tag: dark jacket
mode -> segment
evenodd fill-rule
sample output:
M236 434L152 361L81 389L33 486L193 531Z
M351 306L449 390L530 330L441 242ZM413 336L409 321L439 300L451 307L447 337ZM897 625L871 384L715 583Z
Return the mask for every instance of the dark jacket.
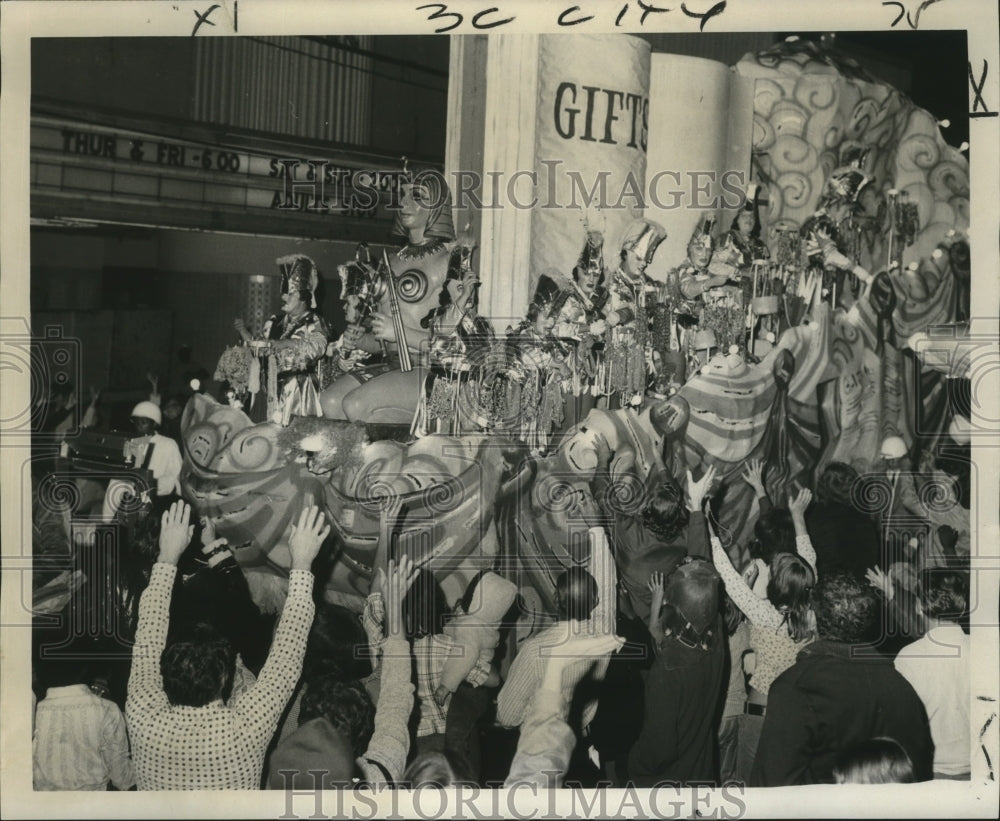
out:
M628 770L631 781L638 787L650 787L665 781L680 783L711 783L716 781L716 729L721 711L726 661L726 644L720 618L711 647L707 650L687 647L675 638L665 638L661 643L658 656L648 674L645 689L645 711L642 731L629 756Z
M891 658L871 655L858 656L868 648L820 640L801 650L796 663L776 679L770 690L767 711L750 779L750 786L779 786L834 782L833 770L839 754L854 745L879 736L893 738L906 750L913 764L917 781L932 778L933 745L923 704L911 686L895 669Z
M841 571L850 573L858 578L864 579L866 570L882 563L881 542L878 525L871 518L851 507L837 502L826 502L812 505L804 515L810 538L817 555L817 570L820 577Z

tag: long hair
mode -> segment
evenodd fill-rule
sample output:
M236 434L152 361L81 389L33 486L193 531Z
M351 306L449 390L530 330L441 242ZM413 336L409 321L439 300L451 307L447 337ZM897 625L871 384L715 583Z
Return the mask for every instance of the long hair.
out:
M811 592L815 582L815 574L801 557L790 553L778 553L772 560L770 566L770 576L767 587L767 597L771 604L783 614L789 635L796 642L811 638L815 633L810 615Z

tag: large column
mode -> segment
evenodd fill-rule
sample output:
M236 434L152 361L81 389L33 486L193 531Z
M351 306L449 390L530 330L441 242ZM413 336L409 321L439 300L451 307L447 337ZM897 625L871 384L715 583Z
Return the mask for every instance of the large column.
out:
M481 306L498 331L522 317L531 295L531 242L533 226L531 209L515 206L516 192L527 189L525 199L530 202L530 179L518 172L530 173L535 166L535 114L538 103L538 35L519 34L490 36L486 67L486 109L485 124L481 267L482 275Z
M584 243L584 228L606 232L608 262L614 266L618 240L628 222L642 213L648 95L649 45L639 38L618 35L598 36L492 35L488 37L454 37L452 41L446 173L456 196L456 227L460 232L467 223L479 244L480 310L500 330L523 316L540 272L552 266L569 275ZM482 185L475 184L473 174L481 175Z

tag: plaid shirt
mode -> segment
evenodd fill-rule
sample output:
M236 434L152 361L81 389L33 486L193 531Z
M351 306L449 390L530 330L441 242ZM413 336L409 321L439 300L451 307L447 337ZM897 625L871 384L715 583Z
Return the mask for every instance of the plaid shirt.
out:
M126 718L132 741L137 786L140 790L259 789L266 747L277 728L278 719L300 675L306 640L315 611L311 596L313 577L308 571L291 570L288 595L268 658L255 684L226 705L220 699L201 707L171 705L164 691L159 663L167 636L170 597L176 570L172 565L157 563L140 602L139 619L126 707Z
M463 647L446 635L436 634L418 640L413 643L413 654L416 664L417 684L416 688L419 711L418 737L445 732L447 713L451 698L451 693L447 697L443 705L439 705L434 698L434 692L441 683L442 671L452 653L463 651ZM464 680L474 687L480 686L486 682L490 671L488 666L484 669L481 661L477 660L477 664Z

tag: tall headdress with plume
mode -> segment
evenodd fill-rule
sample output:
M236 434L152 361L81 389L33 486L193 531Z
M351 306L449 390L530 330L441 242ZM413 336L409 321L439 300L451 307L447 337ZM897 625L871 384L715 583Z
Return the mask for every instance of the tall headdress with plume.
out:
M316 309L315 293L319 280L317 266L312 259L304 255L297 254L281 257L276 260L281 274L281 293L299 292L308 295L309 308Z
M710 251L714 250L716 242L714 235L715 223L714 217L709 215L704 215L696 226L692 234L688 244L689 249L692 246L704 248Z
M632 222L629 226L622 240L621 248L623 252L631 250L648 264L651 263L659 245L667 236L667 230L660 224L652 220L640 219Z
M576 265L577 270L599 275L598 283L603 278L605 267L603 255L604 238L602 233L598 231L587 231L584 245Z

